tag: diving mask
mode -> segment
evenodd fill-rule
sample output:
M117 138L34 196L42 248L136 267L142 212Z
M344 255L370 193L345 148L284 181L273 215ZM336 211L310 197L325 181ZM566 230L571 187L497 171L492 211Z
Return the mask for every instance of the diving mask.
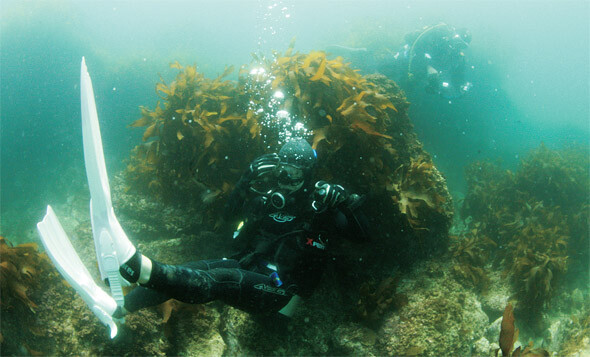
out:
M260 176L251 182L250 187L252 191L261 194L265 194L278 188L286 193L294 192L298 190L303 186L305 180L303 168L302 169L295 165L285 163L281 163L276 170L269 171L263 175Z
M303 186L305 178L304 177L304 173L302 169L294 165L290 164L284 164L284 163L279 166L278 172L278 187L281 189L286 190L290 192L294 192L298 190Z

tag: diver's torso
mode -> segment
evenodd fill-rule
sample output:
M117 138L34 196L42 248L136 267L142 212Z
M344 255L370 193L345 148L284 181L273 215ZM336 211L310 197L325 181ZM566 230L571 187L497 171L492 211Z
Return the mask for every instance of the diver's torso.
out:
M317 224L317 215L311 208L311 201L303 200L305 204L297 206L293 205L278 209L268 204L255 219L251 219L244 227L245 234L240 234L236 240L244 240L247 246L246 251L257 252L256 258L243 268L257 271L261 273L272 273L266 267L275 267L280 278L284 283L297 285L297 294L304 295L310 293L318 282L325 265L328 245L327 232L322 229L321 224Z

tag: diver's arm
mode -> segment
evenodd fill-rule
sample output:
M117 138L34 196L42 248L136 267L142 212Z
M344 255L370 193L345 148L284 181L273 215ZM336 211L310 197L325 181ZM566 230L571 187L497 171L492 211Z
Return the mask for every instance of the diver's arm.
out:
M315 190L313 196L312 208L319 214L328 210L333 211L335 219L336 227L347 236L355 240L363 241L368 240L367 219L360 209L367 196L347 192L341 185L332 185L324 181L318 181L315 185Z
M226 203L225 206L224 218L227 220L231 220L237 217L240 213L245 203L249 188L249 184L250 180L244 174L237 183L234 189L230 194Z
M350 194L345 202L338 207L337 221L336 224L340 231L348 238L355 241L367 241L371 238L368 233L368 220L361 208L366 199L365 195Z
M249 168L241 177L226 201L224 213L224 219L229 222L237 221L236 223L244 217L246 213L245 210L248 199L252 194L250 188L251 186L252 176Z

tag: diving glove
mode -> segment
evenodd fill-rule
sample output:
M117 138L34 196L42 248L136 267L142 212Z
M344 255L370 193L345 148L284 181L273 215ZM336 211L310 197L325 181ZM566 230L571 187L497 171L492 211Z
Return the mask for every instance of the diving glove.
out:
M324 181L318 181L315 185L315 189L313 195L314 200L312 203L312 208L317 212L322 212L329 208L334 208L346 201L348 197L348 194L342 186L338 185L332 185Z
M257 158L251 163L247 172L248 179L254 179L262 176L277 169L280 162L280 157L275 153L263 155Z

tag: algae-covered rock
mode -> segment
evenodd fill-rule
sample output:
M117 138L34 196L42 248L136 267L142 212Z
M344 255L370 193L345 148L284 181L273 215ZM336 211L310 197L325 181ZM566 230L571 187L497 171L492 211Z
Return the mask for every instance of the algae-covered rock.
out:
M464 289L460 284L453 279L449 271L449 265L435 262L424 263L400 285L400 290L408 295L409 303L397 313L387 317L379 333L378 343L381 354L396 355L419 355L430 356L453 355L470 355L474 342L482 336L488 323L488 318L482 310L476 295L472 292Z
M340 184L352 192L369 195L366 206L374 232L376 251L384 253L371 257L377 265L390 265L393 257L398 264L410 265L417 258L444 251L447 244L447 234L453 214L453 204L444 179L418 140L408 115L409 104L403 93L394 82L378 74L362 76L340 58L328 59L324 52L294 53L292 44L287 51L265 58L255 57L251 65L241 67L237 81L223 80L231 69L214 79L206 79L194 66L171 65L180 71L172 83L162 81L155 86L163 101L153 109L141 108L141 118L132 123L131 127L145 127L144 143L136 146L125 173L132 190L145 192L166 202L193 210L196 219L211 227L223 227L222 215L225 201L241 174L256 156L278 150L283 143L293 137L304 137L318 152L317 178Z
M503 277L501 272L491 271L489 274L489 286L485 293L480 296L479 298L482 304L482 308L490 318L492 320L502 316L504 309L508 302L511 294L510 283Z
M114 206L119 218L125 221L124 227L127 234L142 241L156 240L163 237L171 237L189 234L193 234L199 231L202 223L202 218L200 212L189 207L185 207L181 209L175 206L161 201L150 195L138 194L130 189L129 185L125 180L123 175L116 175L111 182Z
M473 350L473 355L478 356L491 356L492 346L490 343L485 337L482 337L474 343Z
M590 304L588 304L576 315L572 316L572 323L570 324L564 340L560 345L559 352L559 356L586 356L590 355Z
M173 350L171 354L178 355L201 356L221 356L227 351L227 346L219 330L221 315L217 308L211 304L203 306L194 306L177 314L173 314L171 318L166 324L164 330L167 338L173 346Z
M377 335L375 331L366 327L355 324L348 324L337 327L334 331L332 340L335 346L335 350L344 355L351 355L374 356L375 346L377 339Z

